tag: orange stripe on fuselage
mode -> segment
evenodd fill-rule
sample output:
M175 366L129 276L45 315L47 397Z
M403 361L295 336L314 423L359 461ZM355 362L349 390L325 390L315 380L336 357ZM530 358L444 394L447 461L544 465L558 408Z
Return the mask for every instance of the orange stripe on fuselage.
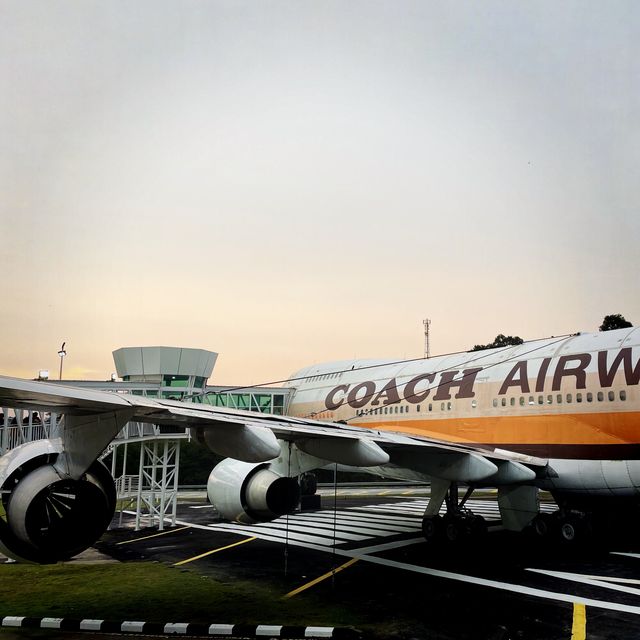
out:
M640 444L640 412L611 412L609 413L586 413L545 415L480 417L474 418L455 418L419 420L412 419L389 421L354 420L349 422L355 425L380 430L400 432L462 443L483 443L498 446L505 444L520 444L563 445L567 444L600 445Z

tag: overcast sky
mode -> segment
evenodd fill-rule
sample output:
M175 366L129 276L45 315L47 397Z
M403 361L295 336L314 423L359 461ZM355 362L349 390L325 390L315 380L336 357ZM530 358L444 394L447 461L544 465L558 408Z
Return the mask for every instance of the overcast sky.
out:
M423 350L422 318L431 317L433 353L464 349L502 333L532 338L596 329L606 313L619 313L640 324L640 219L640 2L498 2L374 1L114 1L0 0L0 208L1 258L0 374L34 377L42 367L57 373L59 344L67 341L66 377L106 379L114 368L110 351L123 346L160 345L199 347L221 352L213 382L254 383L280 378L313 362L360 357L418 357Z

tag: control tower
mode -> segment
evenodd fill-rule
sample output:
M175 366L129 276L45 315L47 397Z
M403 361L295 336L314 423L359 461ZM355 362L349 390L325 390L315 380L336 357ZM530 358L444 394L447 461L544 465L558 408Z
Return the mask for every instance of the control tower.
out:
M140 390L147 396L180 399L185 395L203 391L215 365L218 355L217 353L201 349L159 346L149 347L126 347L115 350L113 356L118 376L126 382L143 383L143 387L154 387Z

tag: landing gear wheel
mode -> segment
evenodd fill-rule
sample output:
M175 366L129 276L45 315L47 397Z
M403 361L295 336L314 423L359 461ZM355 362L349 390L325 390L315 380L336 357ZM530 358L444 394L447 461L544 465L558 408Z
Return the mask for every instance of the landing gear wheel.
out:
M441 539L443 535L443 530L444 526L442 517L438 514L433 516L424 516L422 522L422 529L425 539L430 542L437 541Z
M587 539L591 532L590 524L587 518L573 513L569 513L559 517L559 533L560 541L564 544L574 545L582 543Z
M310 472L306 472L301 475L299 479L300 490L302 496L313 495L317 492L317 480L315 474Z
M551 514L545 513L540 513L534 517L532 524L532 529L535 535L540 539L546 540L551 537L557 526L556 519Z
M446 540L451 543L454 543L464 537L466 530L464 518L457 516L450 516L448 515L444 517L444 535Z
M564 542L573 543L578 536L577 528L575 523L570 520L566 520L560 524L560 534L561 538Z

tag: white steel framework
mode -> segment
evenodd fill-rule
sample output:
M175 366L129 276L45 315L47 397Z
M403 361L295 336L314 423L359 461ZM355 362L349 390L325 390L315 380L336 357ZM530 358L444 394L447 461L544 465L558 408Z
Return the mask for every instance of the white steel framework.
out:
M162 532L166 520L175 526L178 486L178 474L180 451L180 440L164 440L142 441L140 453L137 495L136 506L136 518L135 529L140 530L142 521L146 518L148 527L156 525Z

